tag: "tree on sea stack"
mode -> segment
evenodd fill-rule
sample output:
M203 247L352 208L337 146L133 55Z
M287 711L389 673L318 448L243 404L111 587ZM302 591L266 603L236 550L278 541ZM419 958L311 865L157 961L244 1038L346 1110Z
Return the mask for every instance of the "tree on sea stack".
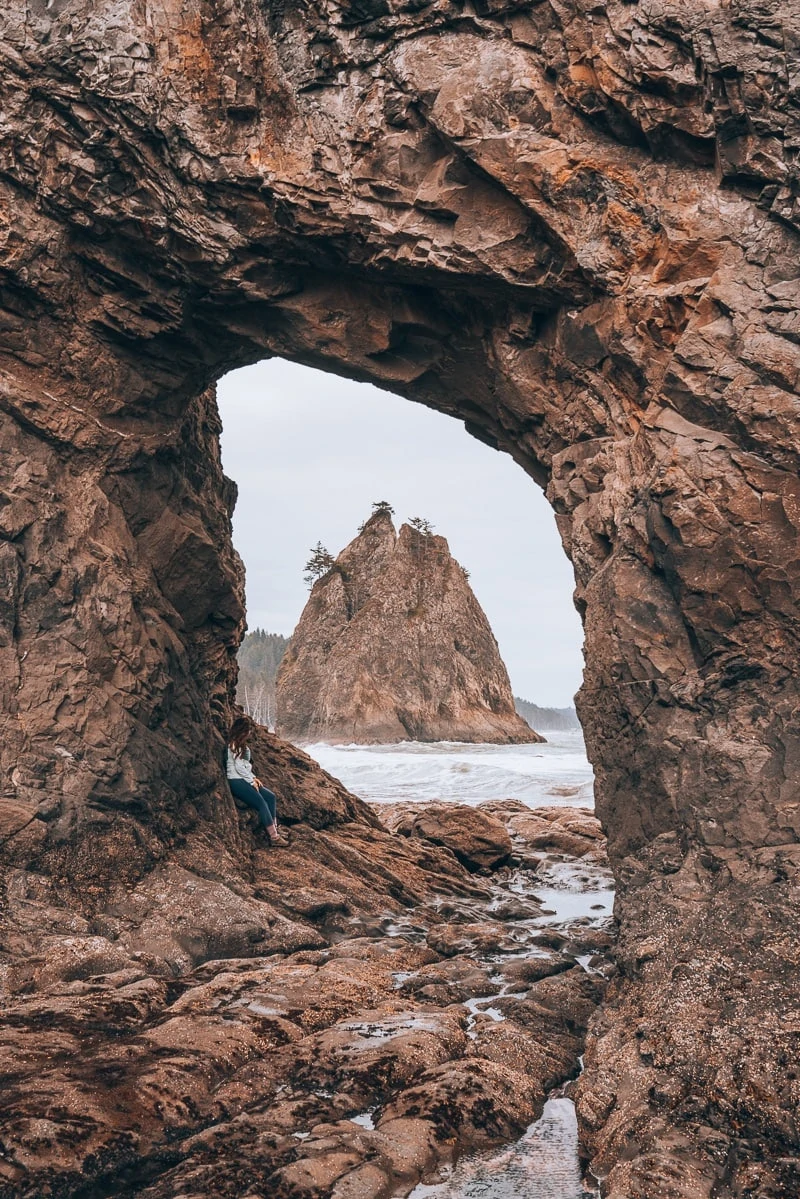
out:
M305 565L304 581L312 588L314 583L335 565L335 559L319 540Z
M358 530L359 534L363 532L369 523L379 517L387 517L391 520L394 515L394 507L386 500L382 500L371 503L372 511L370 516L358 526Z
M426 536L430 536L434 533L434 528L430 521L425 518L419 517L414 517L409 520L410 526Z

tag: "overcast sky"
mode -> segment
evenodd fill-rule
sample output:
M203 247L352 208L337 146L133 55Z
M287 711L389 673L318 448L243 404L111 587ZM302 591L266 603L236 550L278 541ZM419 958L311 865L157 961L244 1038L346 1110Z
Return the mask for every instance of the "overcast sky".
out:
M379 389L276 359L230 373L219 385L224 470L240 485L234 520L234 542L246 565L248 626L290 635L309 594L302 577L310 549L320 540L335 555L356 535L359 524L370 514L372 501L387 499L395 509L395 524L417 515L427 518L449 543L452 554L471 574L471 584L492 626L516 694L542 705L567 706L581 682L583 634L572 601L573 575L558 538L553 514L540 490L507 455L494 451L467 434L462 423Z

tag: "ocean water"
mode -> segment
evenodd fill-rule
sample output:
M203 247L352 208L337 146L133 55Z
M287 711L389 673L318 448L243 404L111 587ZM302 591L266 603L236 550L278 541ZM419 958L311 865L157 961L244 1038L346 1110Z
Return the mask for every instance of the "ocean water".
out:
M475 805L485 800L517 799L532 807L562 805L593 806L593 774L580 732L547 733L547 743L511 746L453 743L401 743L377 746L312 744L304 749L354 794L369 802L389 802L442 800Z

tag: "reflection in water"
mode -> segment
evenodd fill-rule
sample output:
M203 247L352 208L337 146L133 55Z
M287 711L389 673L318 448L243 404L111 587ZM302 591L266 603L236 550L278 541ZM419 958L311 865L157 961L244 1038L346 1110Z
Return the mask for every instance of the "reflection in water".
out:
M556 1097L546 1103L541 1118L529 1128L518 1142L498 1149L466 1155L459 1160L444 1182L431 1185L421 1184L412 1193L409 1199L597 1199L599 1191L581 1180L577 1152L577 1123L572 1100Z

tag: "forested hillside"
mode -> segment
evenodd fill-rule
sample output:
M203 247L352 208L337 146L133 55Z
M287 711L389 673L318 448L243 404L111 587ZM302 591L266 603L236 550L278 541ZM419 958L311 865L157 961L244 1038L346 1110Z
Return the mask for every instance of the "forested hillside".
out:
M237 690L237 701L257 723L273 728L276 720L275 691L275 680L278 668L288 645L289 639L280 634L268 633L260 628L246 634L239 651L239 678Z
M561 708L542 707L524 699L515 696L515 702L516 710L531 727L539 731L543 730L558 731L578 731L581 727L574 707Z

